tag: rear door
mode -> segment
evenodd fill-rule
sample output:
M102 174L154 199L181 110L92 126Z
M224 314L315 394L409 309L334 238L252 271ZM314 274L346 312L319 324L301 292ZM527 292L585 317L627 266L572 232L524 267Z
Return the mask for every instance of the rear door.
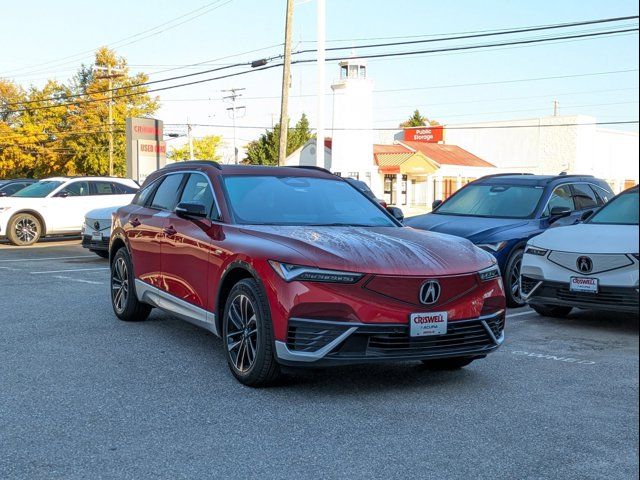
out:
M89 183L88 181L80 180L76 181L72 181L67 184L52 197L47 199L48 214L46 220L48 233L79 232L84 221L85 213L90 210L97 207L93 206Z
M198 218L188 219L179 217L173 212L166 218L162 251L163 284L167 292L202 309L206 309L213 291L210 280L210 268L220 268L221 259L212 253L217 241L212 233L213 224L212 219L217 219L219 216L211 183L205 173L191 172L186 180L178 202L198 203L203 205L208 215L207 218Z
M135 197L131 212L123 225L128 241L134 269L136 278L163 290L161 256L161 247L165 237L164 228L167 217L173 209L184 177L181 173L166 175L148 185Z

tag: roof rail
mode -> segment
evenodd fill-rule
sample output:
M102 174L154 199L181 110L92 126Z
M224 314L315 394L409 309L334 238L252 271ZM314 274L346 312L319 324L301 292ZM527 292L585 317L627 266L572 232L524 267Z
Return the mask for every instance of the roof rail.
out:
M511 176L524 175L522 176L529 175L533 175L532 173L528 173L517 172L513 173L502 173L492 174L486 175L480 178L490 178L506 176Z
M328 174L335 175L327 169L322 167L309 165L295 165L290 167L296 168L307 169L321 171L325 173L330 173Z
M557 177L566 178L571 177L589 177L593 178L595 176L588 174L572 174L560 173L562 174L554 175L554 177Z
M185 161L180 161L170 164L166 165L163 168L181 167L182 165L205 166L212 166L218 170L222 170L222 166L218 162L211 160L189 160Z

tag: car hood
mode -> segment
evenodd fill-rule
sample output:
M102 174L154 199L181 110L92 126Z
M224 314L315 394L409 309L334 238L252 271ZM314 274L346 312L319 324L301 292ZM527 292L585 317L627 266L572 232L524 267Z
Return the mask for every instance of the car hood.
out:
M311 227L289 226L242 226L241 230L245 233L289 247L308 260L309 264L322 268L378 274L427 276L446 275L474 272L491 266L493 261L490 255L463 239L451 236L421 231L405 227Z
M404 223L408 226L419 229L449 234L466 238L476 243L491 235L512 229L527 225L528 220L465 216L432 214L426 214L406 219Z
M586 223L549 229L529 241L530 245L549 250L582 253L638 253L639 235L639 225L611 225Z
M86 213L85 217L88 219L103 220L108 220L110 221L112 217L112 213L122 206L115 206L113 207L108 207L95 209L90 211Z

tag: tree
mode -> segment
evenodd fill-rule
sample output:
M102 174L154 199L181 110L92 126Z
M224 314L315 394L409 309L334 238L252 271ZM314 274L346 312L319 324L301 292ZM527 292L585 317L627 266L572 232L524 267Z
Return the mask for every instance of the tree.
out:
M280 133L279 123L273 130L268 130L257 139L249 143L246 148L247 150L246 163L258 165L278 165ZM300 119L293 128L288 129L287 142L287 156L294 152L308 141L314 137L310 131L308 117L303 113Z
M100 74L96 74L91 66L82 65L75 77L65 84L50 79L41 89L32 86L26 91L12 82L0 80L0 177L25 176L72 175L76 174L103 175L108 174L108 92L108 80ZM113 92L114 152L114 168L116 175L124 175L126 167L124 126L126 116L151 116L159 107L158 99L148 95L146 86L138 85L149 80L145 74L130 75L124 58L117 56L115 52L106 48L101 48L95 54L95 64L101 66L110 66L123 74L113 80L113 88L120 89Z
M439 125L439 122L430 120L426 117L422 116L417 108L409 119L401 123L398 127L402 128L417 127L430 125L431 126Z
M198 139L194 139L193 142L194 159L201 160L218 160L222 157L218 152L219 147L222 145L222 137L215 135L210 135ZM168 156L171 160L178 161L184 161L190 159L189 143L186 143L182 146L177 148L173 147L168 154Z

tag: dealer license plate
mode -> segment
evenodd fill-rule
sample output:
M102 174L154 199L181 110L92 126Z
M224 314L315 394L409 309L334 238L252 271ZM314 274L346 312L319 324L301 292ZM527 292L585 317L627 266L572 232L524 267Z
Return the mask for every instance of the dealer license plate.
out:
M410 336L413 337L428 336L443 335L447 333L447 312L430 312L428 313L415 313L410 315Z
M579 292L598 293L598 278L578 277L570 277L570 292Z
M103 236L102 232L96 231L94 231L91 237L92 241L102 241L103 237Z

